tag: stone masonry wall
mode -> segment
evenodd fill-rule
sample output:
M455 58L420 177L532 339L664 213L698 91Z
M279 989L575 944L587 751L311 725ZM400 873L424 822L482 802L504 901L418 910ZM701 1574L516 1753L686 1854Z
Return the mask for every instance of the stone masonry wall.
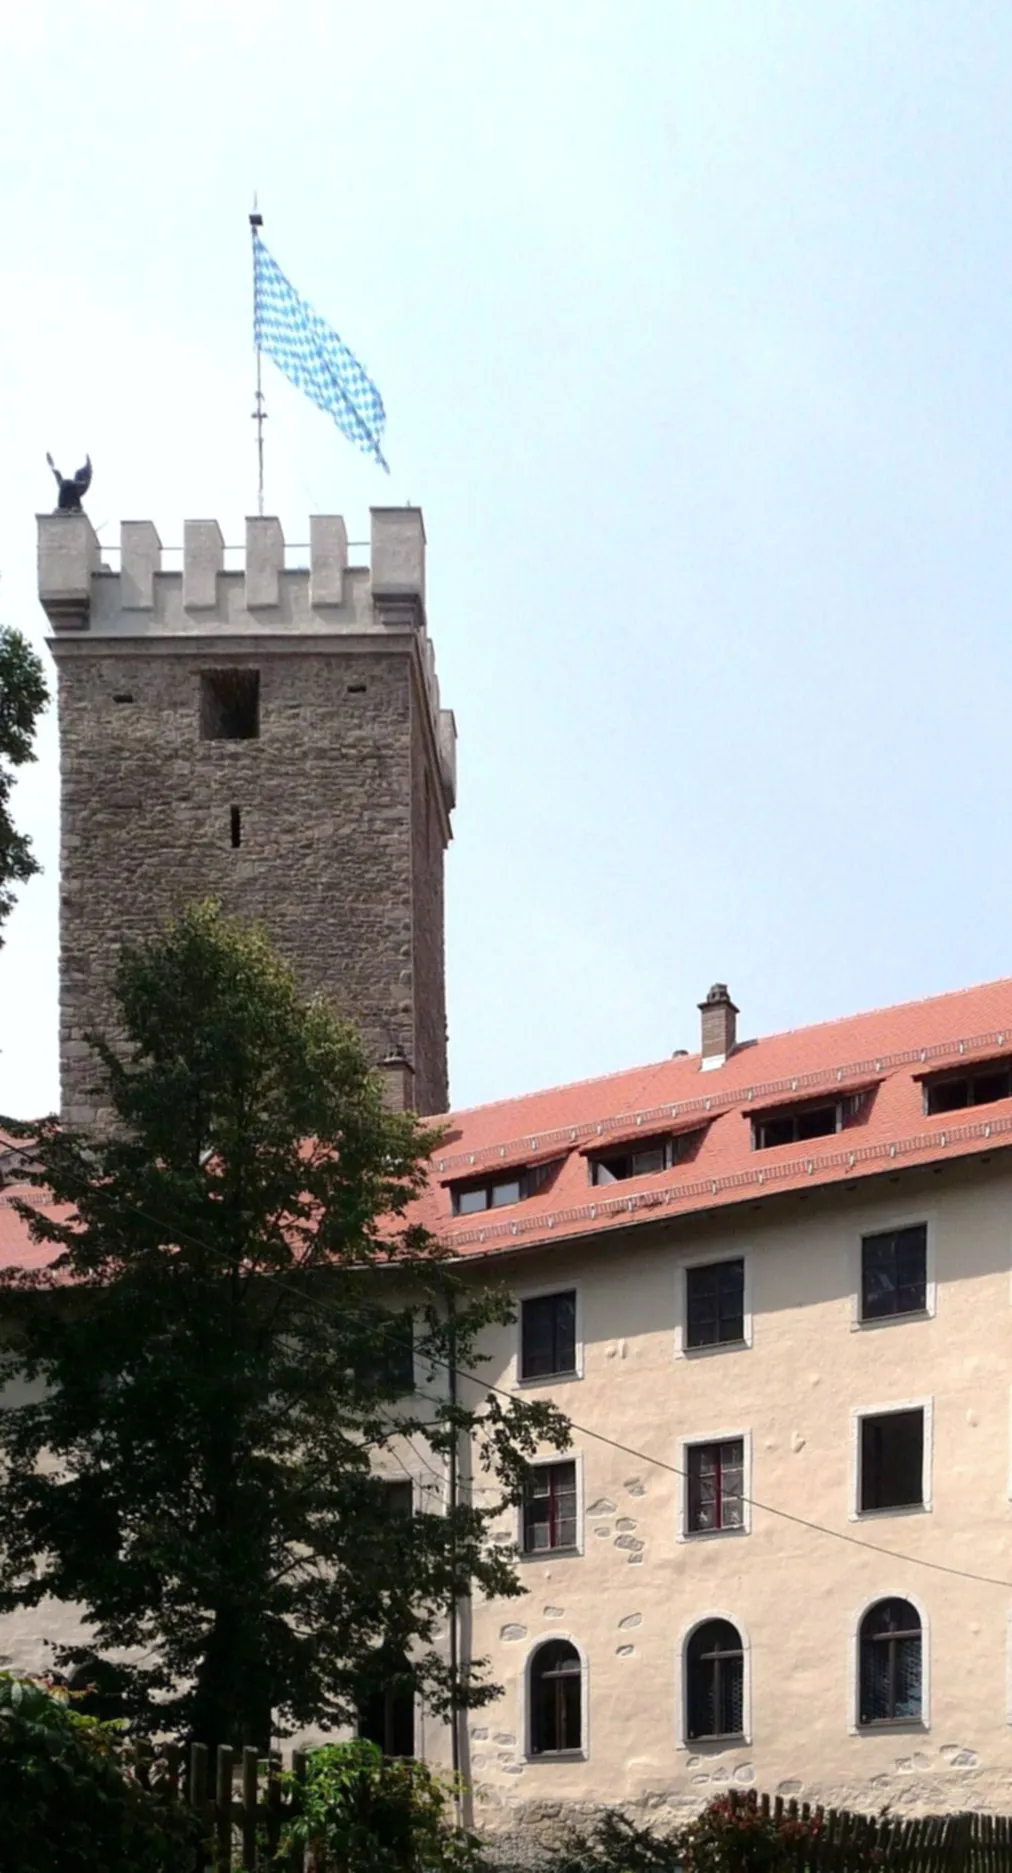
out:
M412 770L412 934L416 1064L415 1097L418 1111L426 1115L446 1111L449 1101L446 1061L447 1043L444 935L444 846L436 798L437 781L430 775L425 742L426 725L421 706L413 698Z
M94 1068L84 1031L109 1026L109 984L119 946L152 932L187 902L215 895L229 911L263 922L307 992L324 989L358 1023L376 1059L398 1044L414 1061L431 1110L446 1100L441 971L433 964L431 925L441 914L441 861L413 867L411 670L407 656L353 652L240 654L223 644L214 655L197 649L89 655L78 642L59 659L62 801L61 956L61 1050L64 1114L75 1123L94 1119ZM203 742L199 737L199 671L227 663L260 669L259 739ZM415 1035L412 886L423 878L419 980L438 1008ZM241 845L231 845L231 808L240 810Z

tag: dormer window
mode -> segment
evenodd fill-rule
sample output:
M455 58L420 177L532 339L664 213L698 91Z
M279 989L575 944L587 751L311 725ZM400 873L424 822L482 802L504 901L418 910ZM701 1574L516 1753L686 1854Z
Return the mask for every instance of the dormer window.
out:
M753 1144L755 1149L763 1150L797 1143L834 1133L842 1129L843 1119L842 1101L802 1104L772 1110L753 1116Z
M514 1204L532 1196L544 1186L555 1166L554 1162L535 1165L522 1165L485 1173L482 1177L452 1183L449 1187L453 1214L457 1216L470 1215Z
M925 1109L928 1116L993 1103L1012 1096L1012 1063L1006 1060L999 1062L984 1062L967 1071L941 1076L924 1083Z
M611 1149L606 1149L589 1157L591 1183L602 1185L668 1170L693 1153L702 1133L698 1131L624 1141Z

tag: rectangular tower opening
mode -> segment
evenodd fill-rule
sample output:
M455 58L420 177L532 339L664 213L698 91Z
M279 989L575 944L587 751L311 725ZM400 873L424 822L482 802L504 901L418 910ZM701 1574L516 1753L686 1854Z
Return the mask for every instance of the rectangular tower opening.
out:
M230 827L231 847L238 848L241 844L241 823L240 810L238 806L233 805L230 809Z
M259 670L244 668L203 671L200 676L200 738L207 740L255 739L259 737L259 693L260 675Z

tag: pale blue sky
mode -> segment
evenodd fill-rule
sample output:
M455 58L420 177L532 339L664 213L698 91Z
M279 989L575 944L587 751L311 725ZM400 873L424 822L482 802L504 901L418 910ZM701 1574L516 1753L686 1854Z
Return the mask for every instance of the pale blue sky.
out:
M0 300L0 615L43 637L34 591L34 511L53 500L43 455L96 461L90 512L115 542L120 518L154 517L167 543L180 540L183 515L216 515L233 541L255 499L247 210L256 186L277 259L368 365L387 400L389 482L269 368L268 506L301 541L309 511L342 511L362 538L370 502L421 503L429 536L429 608L445 699L458 714L460 793L447 874L452 1093L458 1105L654 1059L697 1040L696 1004L714 978L729 981L750 1035L958 986L1012 970L1008 843L1012 462L1012 11L1004 0L430 0L362 5L33 0L0 24L4 282ZM12 917L0 963L0 1108L29 1114L56 1101L57 758L52 721L17 805L47 867Z

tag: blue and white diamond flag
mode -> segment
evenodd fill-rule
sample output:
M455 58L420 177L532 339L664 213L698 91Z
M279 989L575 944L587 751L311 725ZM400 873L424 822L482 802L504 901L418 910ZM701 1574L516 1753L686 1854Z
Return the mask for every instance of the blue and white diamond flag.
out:
M254 331L256 347L265 352L292 382L333 418L345 436L370 455L389 473L380 445L386 419L383 401L374 383L337 333L299 296L259 237L254 240Z

